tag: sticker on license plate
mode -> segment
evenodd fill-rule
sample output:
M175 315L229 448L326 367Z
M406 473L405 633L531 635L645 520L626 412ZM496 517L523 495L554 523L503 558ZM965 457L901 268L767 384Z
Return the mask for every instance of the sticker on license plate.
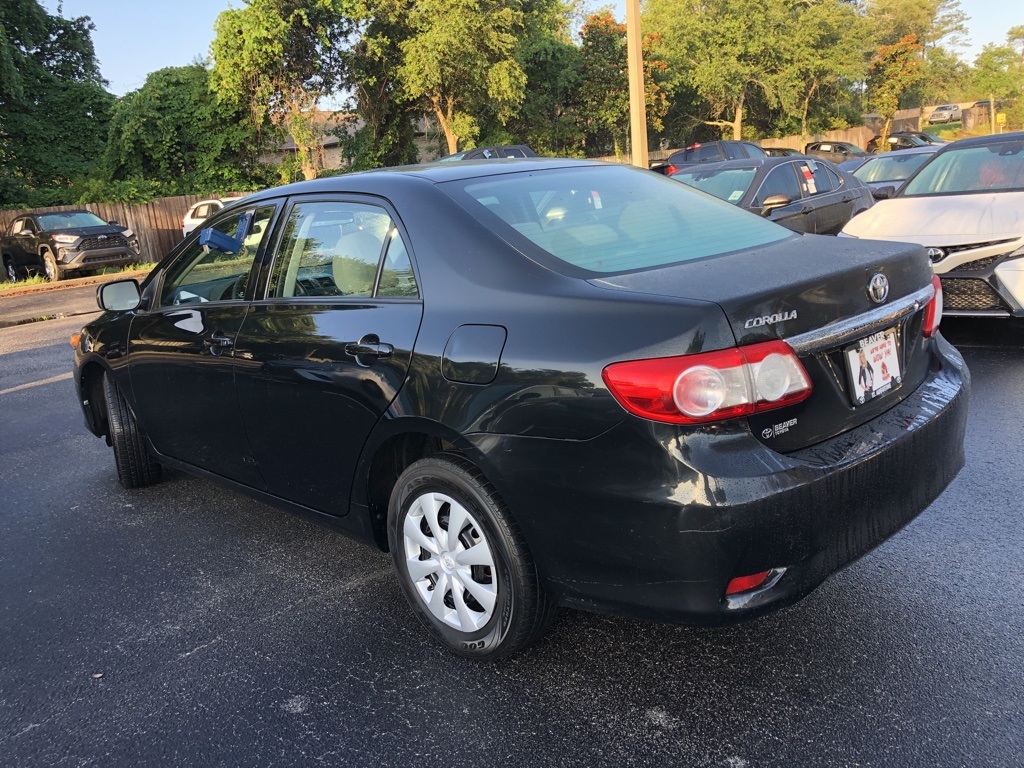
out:
M855 405L861 405L892 390L900 384L901 378L899 359L898 339L896 329L888 329L862 339L844 350L849 377L851 399Z

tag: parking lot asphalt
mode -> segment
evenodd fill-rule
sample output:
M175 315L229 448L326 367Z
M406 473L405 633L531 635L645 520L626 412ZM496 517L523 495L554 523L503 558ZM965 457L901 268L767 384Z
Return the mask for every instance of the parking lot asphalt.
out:
M1018 766L1024 763L1024 450L1024 333L1007 323L944 323L944 331L963 351L975 377L965 468L944 495L904 531L829 581L798 605L745 625L709 631L564 611L549 636L517 658L491 665L453 658L427 638L404 602L386 556L319 523L284 513L179 472L153 488L127 493L117 483L110 449L86 432L71 389L69 336L83 321L73 317L0 330L0 764L13 766L120 765L727 766Z

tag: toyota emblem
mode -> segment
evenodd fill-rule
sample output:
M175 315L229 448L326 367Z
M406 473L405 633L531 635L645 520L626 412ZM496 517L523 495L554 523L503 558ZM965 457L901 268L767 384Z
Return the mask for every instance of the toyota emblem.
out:
M875 303L882 304L886 299L889 292L889 282L885 275L881 273L876 273L870 280L868 286L868 295Z
M944 250L940 248L933 247L927 249L927 255L932 263L936 263L942 260L946 255Z

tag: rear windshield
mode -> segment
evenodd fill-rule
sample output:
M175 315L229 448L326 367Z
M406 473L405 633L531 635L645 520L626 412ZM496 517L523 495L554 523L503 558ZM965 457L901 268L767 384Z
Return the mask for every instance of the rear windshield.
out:
M662 266L774 243L794 236L789 230L660 175L625 166L612 165L527 172L447 183L444 187L487 224L502 232L505 225L566 265L596 273L616 273Z
M108 226L107 222L92 213L84 212L62 212L38 215L38 221L42 230L47 231L87 227Z
M743 198L750 186L756 174L756 168L739 168L704 170L698 167L677 172L670 178L712 195L722 200L736 204Z
M904 196L923 196L1006 190L1024 190L1024 141L1017 140L1002 143L958 149L948 149L934 156L908 184L903 191Z
M932 156L928 153L910 154L898 153L889 153L869 160L853 172L854 176L866 183L906 180Z

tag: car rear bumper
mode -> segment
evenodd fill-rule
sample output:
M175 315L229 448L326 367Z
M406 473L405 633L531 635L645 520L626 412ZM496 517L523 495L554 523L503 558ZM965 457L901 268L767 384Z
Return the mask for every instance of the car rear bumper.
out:
M641 618L705 625L735 622L799 600L837 570L874 548L917 516L948 486L962 466L970 382L969 373L957 351L937 336L929 376L914 393L872 421L815 446L788 454L775 453L756 439L742 421L689 432L631 417L597 439L578 442L478 435L474 441L489 465L486 469L523 530L547 588L564 605ZM727 600L726 586L733 577L785 568L769 587Z

